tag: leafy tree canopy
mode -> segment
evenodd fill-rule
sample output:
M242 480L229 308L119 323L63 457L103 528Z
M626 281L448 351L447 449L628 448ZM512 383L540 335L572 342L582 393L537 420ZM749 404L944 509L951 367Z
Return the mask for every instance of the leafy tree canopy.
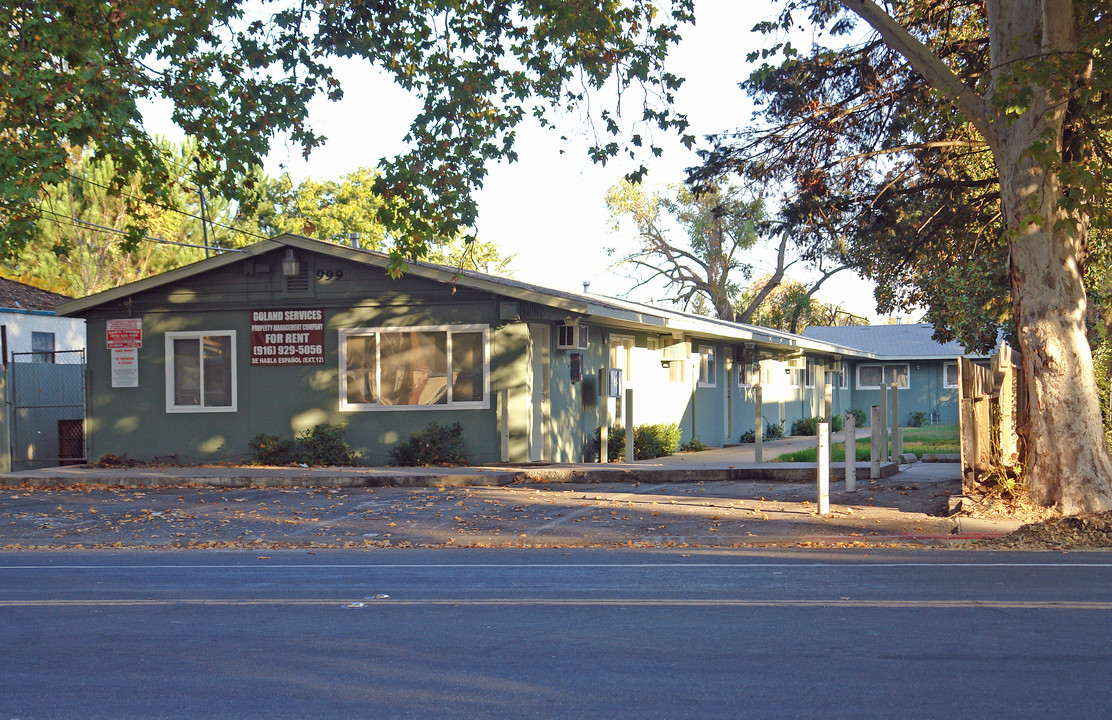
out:
M286 133L308 153L324 139L313 132L307 108L313 97L340 98L343 92L328 65L330 58L362 58L385 71L424 102L405 139L409 148L399 157L382 162L373 190L384 201L377 214L381 224L394 238L394 271L401 271L406 257L423 257L437 238L452 238L473 228L478 213L472 193L483 184L488 160L514 161L515 127L529 114L544 122L549 107L573 108L605 86L618 100L591 116L596 133L590 156L600 163L641 145L658 154L653 129L684 132L688 122L668 106L681 80L665 71L662 62L683 24L692 21L692 0L579 2L450 0L408 3L319 0L277 0L259 5L226 0L128 0L110 3L76 3L60 0L16 0L0 9L0 25L8 40L0 48L0 249L10 254L33 237L41 188L64 181L71 149L96 145L98 158L112 157L117 170L110 184L120 191L131 177L140 177L143 198L157 198L165 189L171 171L143 127L136 101L164 97L173 103L173 120L196 141L207 165L200 179L223 195L252 205L251 188L241 182L267 153L275 133ZM140 222L129 228L129 240L136 242L144 230ZM632 123L631 135L620 141L623 120Z

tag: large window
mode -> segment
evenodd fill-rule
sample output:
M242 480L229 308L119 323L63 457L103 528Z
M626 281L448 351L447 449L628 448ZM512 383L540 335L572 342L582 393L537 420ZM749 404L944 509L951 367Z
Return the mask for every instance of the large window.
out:
M898 364L857 364L857 389L880 389L882 383L887 386L896 383L899 389L909 389L909 366L906 362Z
M235 331L214 331L199 333L172 332L166 334L167 412L235 412L237 402L235 344Z
M715 346L699 346L699 372L698 385L701 387L716 387L716 373L715 350Z
M445 327L364 328L340 330L341 409L348 411L448 407L484 408L489 406L488 392L489 384L488 329L483 325Z

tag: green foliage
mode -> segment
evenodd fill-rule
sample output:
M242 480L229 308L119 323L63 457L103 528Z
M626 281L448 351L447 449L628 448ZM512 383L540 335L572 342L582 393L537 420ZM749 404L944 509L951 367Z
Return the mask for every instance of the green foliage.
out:
M908 413L907 426L910 427L920 427L924 425L927 419L927 413L920 411L912 411Z
M634 460L643 460L670 455L676 452L681 434L678 424L664 424L640 425L634 427ZM620 426L611 426L608 430L607 456L610 463L625 460L626 436L624 428ZM601 428L596 428L593 435L588 441L585 453L586 462L595 462L600 454L601 444Z
M793 421L791 428L791 436L813 436L817 434L817 426L819 422L819 418L810 417L808 418L801 418Z
M296 441L300 456L300 462L313 466L349 466L354 464L356 459L345 439L345 425L321 423L298 434Z
M259 433L248 443L252 453L251 463L261 465L280 465L302 464L310 466L350 466L356 464L358 457L352 452L345 439L345 426L341 424L331 424L323 423L301 433L293 440Z
M248 443L252 454L251 461L253 465L282 466L294 464L297 456L295 450L294 441L270 435L259 433Z
M868 424L868 418L865 411L860 408L854 407L847 412L854 416L856 429L864 427Z
M709 447L698 438L694 438L685 442L680 446L679 450L683 452L698 452L707 450Z
M0 249L12 251L32 238L40 189L63 180L70 149L95 145L118 162L116 178L144 177L137 202L158 196L167 187L170 169L145 132L137 105L140 99L169 100L176 125L199 142L198 155L212 164L201 174L213 193L251 206L259 197L239 182L270 153L275 136L287 137L307 155L323 141L310 124L307 110L314 99L339 99L343 93L329 61L351 57L383 70L420 101L401 156L384 162L372 189L384 203L376 210L379 223L395 238L393 270L401 273L406 258L425 257L429 246L473 230L478 212L474 194L484 184L489 160L515 162L516 127L529 115L546 124L546 110L581 108L597 137L589 156L600 163L620 155L660 154L648 127L622 127L634 87L642 99L633 115L640 124L685 134L688 120L670 108L682 80L664 69L663 61L683 25L694 20L691 0L582 4L450 0L382 5L314 0L278 0L260 5L234 0L197 0L183 13L179 3L153 0L116 5L47 0L5 5L0 14L7 41L0 48L0 108ZM142 222L128 227L131 240L139 240ZM614 102L598 101L604 87Z
M733 299L740 291L740 281L749 277L753 266L742 261L742 254L756 246L765 214L762 198L744 198L736 188L714 188L697 196L686 186L671 186L663 193L650 194L640 186L623 180L609 189L606 196L612 229L618 230L626 220L632 222L639 243L634 250L623 254L616 265L632 279L643 284L648 276L662 280L684 306L700 314L712 314L720 319L735 320Z
M810 417L795 420L792 425L792 436L812 436L817 435L819 423L826 422L825 418L817 417ZM844 419L839 415L835 415L830 424L831 432L837 432L843 429L844 423Z
M784 421L777 423L770 423L766 420L763 424L764 429L763 436L763 440L769 440L782 439L784 436ZM755 429L749 429L740 435L739 442L744 443L755 443Z
M465 466L469 464L463 443L463 428L458 422L448 426L443 426L434 421L429 423L423 430L412 432L408 441L399 442L390 451L390 464L398 466Z

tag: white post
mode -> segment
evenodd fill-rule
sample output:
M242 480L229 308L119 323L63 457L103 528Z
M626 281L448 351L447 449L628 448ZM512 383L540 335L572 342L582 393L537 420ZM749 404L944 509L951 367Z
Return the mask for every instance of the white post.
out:
M893 458L895 461L899 461L900 457L903 453L903 432L904 428L898 426L893 428Z
M626 457L626 463L633 463L635 459L634 437L633 416L633 390L628 387L625 391L625 409L624 407L625 421Z
M609 402L608 385L608 371L604 368L599 371L599 402L600 424L600 444L599 463L608 463Z
M888 385L882 383L881 388L880 418L881 436L880 458L882 462L888 462L889 456L888 405Z
M902 453L902 443L898 443L897 439L898 435L897 429L901 426L899 414L898 389L898 384L894 381L891 385L891 392L890 396L891 408L890 426L892 429L892 443L890 459L898 460L899 453Z
M818 424L818 457L817 478L818 512L821 516L829 513L829 490L830 468L830 423L824 422Z
M754 460L757 464L762 462L763 444L763 434L764 430L763 421L763 392L761 384L754 387L755 409L754 454Z
M884 432L882 406L875 405L871 407L871 428L870 457L871 461L870 474L870 479L877 480L880 476L880 471L882 436Z
M499 394L499 399L498 410L499 414L498 418L500 434L500 455L502 462L509 462L509 413L508 409L509 395L509 389L502 389Z
M844 423L845 441L845 490L847 493L856 492L856 437L855 416L851 413L846 412Z

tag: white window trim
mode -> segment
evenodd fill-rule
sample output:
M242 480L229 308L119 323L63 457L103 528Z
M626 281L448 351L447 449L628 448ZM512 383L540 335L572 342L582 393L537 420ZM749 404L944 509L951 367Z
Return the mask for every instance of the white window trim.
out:
M803 369L803 386L807 389L814 389L816 385L816 380L819 373L819 363L812 359L808 358Z
M955 378L959 377L958 370L958 362L945 362L943 365L943 388L950 389L958 388L960 384L960 379L956 382L951 384L946 381L948 367L955 367Z
M625 359L625 365L611 366L620 368L622 371L622 382L623 388L633 387L633 382L632 371L634 362L633 357L636 346L636 339L634 336L618 334L612 334L608 336L607 353L607 361L609 362L610 354L614 349L615 343L621 343L620 347ZM628 342L628 347L624 344Z
M207 331L169 332L164 334L165 353L166 413L233 413L238 411L238 350L235 330L213 330ZM174 339L201 339L207 336L226 336L230 338L231 356L231 406L215 406L193 405L182 406L174 404L175 391L174 384ZM201 386L203 395L204 379L203 374L204 370L203 349L202 347L201 364Z
M841 371L840 376L839 389L849 389L850 385L849 378L850 374L843 361L842 372Z
M481 409L489 409L491 392L490 383L490 358L489 325L472 324L470 325L453 325L347 328L339 330L339 411L344 412L415 412ZM383 405L379 403L350 403L347 399L347 337L383 333L426 332L437 332L442 331L447 333L446 351L450 364L451 354L451 334L482 332L483 356L483 400L429 405ZM381 373L381 364L376 361L376 367ZM376 341L376 348L381 346Z
M699 365L697 386L703 388L713 388L717 387L716 346L712 345L699 345L698 349ZM709 366L713 372L713 379L710 381L703 381L703 359L705 353L709 355Z
M881 376L883 379L884 373L883 368L891 366L903 366L906 370L904 376L906 379L906 383L898 386L898 389L906 390L910 388L910 363L859 363L856 367L856 388L859 390L880 390L882 385L863 385L861 382L861 369L865 367L882 367L882 372Z

